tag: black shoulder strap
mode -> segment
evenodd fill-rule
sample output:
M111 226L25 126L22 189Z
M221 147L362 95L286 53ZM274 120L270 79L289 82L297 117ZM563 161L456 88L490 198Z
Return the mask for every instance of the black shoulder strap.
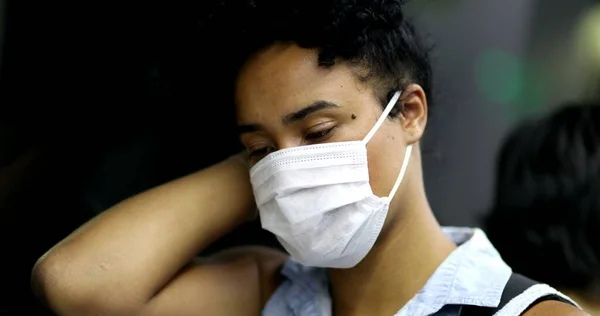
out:
M510 300L519 295L532 286L539 283L537 282L517 273L512 273L503 291L499 305L495 308L466 305L462 307L459 316L491 316L504 307Z

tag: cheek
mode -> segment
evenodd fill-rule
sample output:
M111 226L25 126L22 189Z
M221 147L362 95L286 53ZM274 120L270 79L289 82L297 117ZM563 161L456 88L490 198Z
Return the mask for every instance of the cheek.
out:
M395 137L389 134L385 134L384 137L374 137L369 144L368 149L368 158L370 183L374 193L380 197L388 196L396 180L400 170L402 162L402 154L404 151L399 137Z

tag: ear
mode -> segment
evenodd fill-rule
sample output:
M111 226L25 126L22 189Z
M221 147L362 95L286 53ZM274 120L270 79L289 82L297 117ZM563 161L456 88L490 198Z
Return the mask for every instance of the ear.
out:
M427 123L428 109L427 101L425 93L420 85L416 84L410 84L403 92L398 102L399 102L402 108L400 116L402 127L405 133L405 140L407 144L410 144L418 142L424 134L425 128Z

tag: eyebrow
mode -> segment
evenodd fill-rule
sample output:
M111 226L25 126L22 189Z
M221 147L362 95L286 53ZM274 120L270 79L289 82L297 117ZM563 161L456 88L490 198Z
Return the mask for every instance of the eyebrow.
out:
M285 115L282 120L285 125L291 124L303 120L308 116L316 112L326 109L335 108L339 108L340 106L334 103L320 100L313 103L299 110L289 114ZM238 132L241 136L241 134L254 132L265 129L259 124L245 124L238 126Z
M287 115L283 118L283 124L290 124L304 119L308 116L318 111L331 108L338 108L339 106L334 103L326 101L317 101L295 112L291 113Z

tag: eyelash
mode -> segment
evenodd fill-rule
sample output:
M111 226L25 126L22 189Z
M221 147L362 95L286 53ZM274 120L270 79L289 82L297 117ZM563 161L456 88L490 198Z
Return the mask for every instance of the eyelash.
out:
M316 142L323 141L330 137L331 132L337 127L331 127L331 128L320 131L307 134L304 138L312 142ZM267 155L271 152L272 148L270 147L263 147L249 152L249 157L253 158Z
M330 136L331 132L337 127L332 127L328 129L327 129L317 132L310 133L305 136L305 139L308 140L315 141L324 140L324 138Z
M249 157L252 158L263 156L264 156L270 153L270 147L263 147L249 152Z

